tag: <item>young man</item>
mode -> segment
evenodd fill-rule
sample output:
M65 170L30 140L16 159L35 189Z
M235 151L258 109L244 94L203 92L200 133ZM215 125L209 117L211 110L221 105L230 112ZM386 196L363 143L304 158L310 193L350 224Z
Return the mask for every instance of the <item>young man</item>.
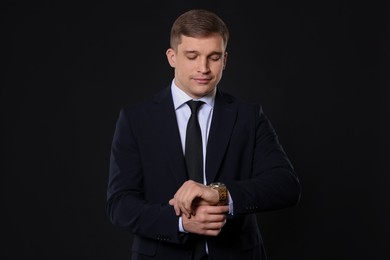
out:
M120 110L112 145L107 202L107 212L113 224L133 234L132 259L266 259L262 240L257 223L256 212L279 209L295 205L300 199L300 185L290 162L278 141L276 133L259 105L245 102L223 92L217 87L226 65L229 33L225 23L215 14L206 10L190 10L177 18L171 29L171 46L166 53L169 64L175 70L172 84L146 102ZM193 108L191 103L198 107Z

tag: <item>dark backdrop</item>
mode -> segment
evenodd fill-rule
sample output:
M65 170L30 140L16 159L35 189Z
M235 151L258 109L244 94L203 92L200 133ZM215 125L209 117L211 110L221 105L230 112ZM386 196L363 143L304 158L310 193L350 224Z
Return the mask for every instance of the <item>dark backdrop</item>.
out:
M228 65L220 85L223 89L245 99L262 103L295 167L303 187L302 200L297 207L259 214L260 225L270 260L373 259L390 259L389 238L390 233L389 100L389 3L373 1L282 1L231 1L144 1L135 5L115 2L71 3L67 1L32 1L28 3L5 1L1 4L1 60L3 65L1 81L1 260L19 259L130 259L131 235L112 227L106 216L105 204L110 146L116 120L121 107L147 97L170 83L173 73L165 58L171 24L180 13L194 7L208 8L217 12L227 23L231 31Z

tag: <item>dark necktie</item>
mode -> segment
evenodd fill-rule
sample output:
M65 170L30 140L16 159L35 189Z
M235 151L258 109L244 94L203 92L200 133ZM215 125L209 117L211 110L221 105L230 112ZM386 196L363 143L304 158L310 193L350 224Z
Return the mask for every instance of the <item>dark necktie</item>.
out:
M191 110L191 115L188 122L187 127L186 134L185 153L185 157L189 179L190 179L203 184L203 156L202 139L200 126L198 120L198 111L203 102L191 100L187 102L187 103Z
M188 122L187 127L186 134L185 153L185 157L188 175L189 179L190 179L203 184L203 156L202 139L200 126L198 120L198 111L200 107L205 102L199 101L195 101L191 100L186 103L191 108L191 115ZM196 235L192 235L195 240L193 259L196 260L203 259L206 254L205 245L205 241L203 237Z

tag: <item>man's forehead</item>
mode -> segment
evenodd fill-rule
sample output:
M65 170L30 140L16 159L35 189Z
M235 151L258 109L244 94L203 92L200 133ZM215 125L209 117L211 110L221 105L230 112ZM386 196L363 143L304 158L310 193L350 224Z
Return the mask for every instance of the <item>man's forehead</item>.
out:
M215 52L220 53L224 52L224 47L223 40L221 36L217 34L217 35L210 36L206 37L201 37L197 38L193 37L182 36L182 40L178 45L178 49L180 52L184 52L189 53L187 52L211 53Z

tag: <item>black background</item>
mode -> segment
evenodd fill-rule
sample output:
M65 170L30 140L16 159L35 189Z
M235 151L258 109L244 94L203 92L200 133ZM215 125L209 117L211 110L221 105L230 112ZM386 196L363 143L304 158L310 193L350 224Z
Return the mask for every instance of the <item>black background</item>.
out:
M2 45L1 110L1 259L130 259L131 235L113 227L106 216L105 205L110 145L119 109L149 96L170 83L173 73L166 60L165 52L168 47L170 26L178 15L190 8L207 8L217 12L228 24L231 33L228 62L220 87L242 98L262 103L295 167L303 188L301 203L293 208L259 214L260 226L270 260L371 259L390 259L390 169L389 38L389 3L376 1L257 1L199 1L94 2L44 1L19 2L3 1L1 9L1 41Z

